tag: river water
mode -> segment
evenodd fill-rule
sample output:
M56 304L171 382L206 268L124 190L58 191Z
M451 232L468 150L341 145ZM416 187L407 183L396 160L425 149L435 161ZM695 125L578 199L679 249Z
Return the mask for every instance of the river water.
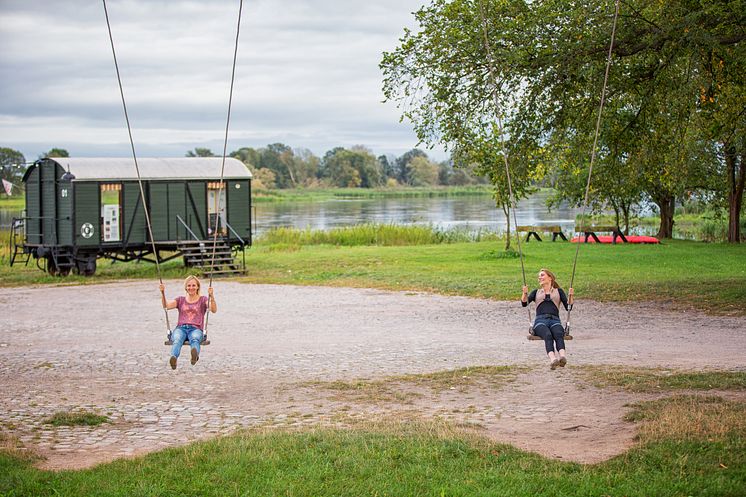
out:
M308 228L320 230L366 223L409 225L413 224L430 225L443 229L461 229L475 232L479 231L504 232L506 227L505 216L501 209L495 207L494 200L488 195L474 196L358 199L338 199L310 202L268 202L255 204L255 236L275 227L293 227L303 229ZM562 226L566 234L573 231L575 215L581 211L564 205L550 211L545 207L549 192L539 192L519 202L516 212L518 225L550 224ZM0 209L0 229L8 229L13 217L21 217L21 211Z
M366 223L407 225L416 224L432 225L442 229L461 229L474 232L481 231L504 232L506 227L505 215L501 209L495 207L494 200L489 195L477 196L400 198L368 199L337 199L319 202L277 202L256 204L256 235L269 229L283 226L321 230ZM544 224L561 225L566 233L573 231L575 215L581 211L563 205L551 211L546 208L547 192L539 192L519 202L516 212L518 225L531 225Z

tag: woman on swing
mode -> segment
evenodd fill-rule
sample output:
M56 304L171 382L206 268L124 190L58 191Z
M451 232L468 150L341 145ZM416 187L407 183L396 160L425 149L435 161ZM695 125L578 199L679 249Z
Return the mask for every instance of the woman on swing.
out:
M187 339L191 348L191 364L194 365L199 359L200 347L204 334L204 327L205 315L209 307L210 312L217 313L217 308L212 287L207 288L209 297L200 296L200 281L196 276L190 275L185 279L184 286L187 296L179 296L175 300L167 301L165 294L165 286L160 283L159 288L161 292L163 307L168 310L176 308L179 312L178 324L171 334L172 344L171 355L169 362L171 368L175 370L184 340Z
M568 295L557 284L555 275L547 269L541 269L538 274L539 288L534 290L529 294L528 287L524 285L521 301L523 308L531 302L536 302L536 316L533 326L534 334L543 338L550 363L550 369L554 370L557 366L564 367L567 361L564 339L564 330L559 315L559 305L562 304L566 311L573 302L573 288L569 288Z

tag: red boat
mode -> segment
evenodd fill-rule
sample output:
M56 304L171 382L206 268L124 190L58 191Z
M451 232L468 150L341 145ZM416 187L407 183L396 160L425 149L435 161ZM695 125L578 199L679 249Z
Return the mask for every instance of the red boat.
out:
M656 238L651 236L629 235L625 236L627 243L640 244L657 244L661 242ZM612 236L608 235L599 235L597 237L600 243L605 244L613 244ZM583 242L586 236L582 235L571 238L571 242L574 243ZM596 243L593 237L589 237L587 241L589 243ZM617 237L616 243L624 243L620 237Z

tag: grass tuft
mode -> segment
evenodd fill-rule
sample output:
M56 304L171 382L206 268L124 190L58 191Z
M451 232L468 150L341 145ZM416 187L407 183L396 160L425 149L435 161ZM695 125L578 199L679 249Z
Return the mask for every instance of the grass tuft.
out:
M718 371L692 372L682 372L652 368L622 368L607 366L584 366L580 371L584 378L598 388L613 387L618 387L628 391L644 393L683 390L746 390L746 372Z
M44 421L45 424L50 424L54 426L97 426L102 424L111 422L110 418L88 411L83 410L75 412L58 412L45 420Z
M349 381L315 382L304 383L303 385L327 390L335 392L337 399L341 400L373 403L386 402L411 403L414 399L424 396L422 390L428 390L435 394L451 390L464 391L470 387L480 386L492 389L498 389L515 380L518 374L528 369L527 368L506 366L475 366L458 369L428 373L392 376L377 380L360 379Z
M639 442L648 443L666 440L676 440L714 442L720 442L731 436L746 437L746 403L730 401L717 397L698 395L684 395L633 404L633 410L624 417L626 421L641 423L638 436Z

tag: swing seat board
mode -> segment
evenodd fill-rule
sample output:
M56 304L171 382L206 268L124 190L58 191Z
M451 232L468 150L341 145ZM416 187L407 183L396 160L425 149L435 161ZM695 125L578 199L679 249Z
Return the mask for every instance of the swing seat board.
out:
M210 345L210 341L208 338L208 340L204 340L199 344L202 346ZM166 339L168 340L164 341L164 345L170 346L173 345L173 341L169 339ZM183 344L182 342L182 347L186 345L190 345L188 340L184 340Z
M543 340L540 336L536 335L532 335L530 333L527 337L528 340L530 341L539 340ZM572 340L574 336L570 335L564 335L564 340Z

